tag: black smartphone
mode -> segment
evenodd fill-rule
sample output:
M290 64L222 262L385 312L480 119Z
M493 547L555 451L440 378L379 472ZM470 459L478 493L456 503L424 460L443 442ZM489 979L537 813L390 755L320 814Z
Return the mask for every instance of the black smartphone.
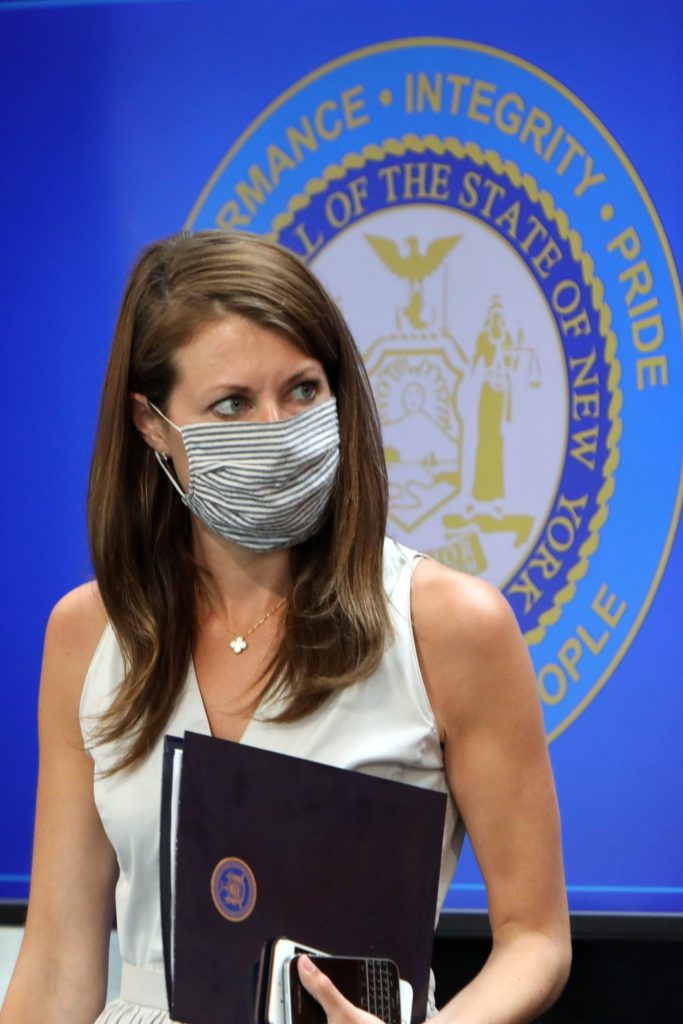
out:
M393 961L386 959L343 957L321 957L311 956L311 960L328 976L341 993L355 1005L374 1015L386 1024L401 1024L400 983L398 968ZM293 956L285 966L285 1003L287 1024L326 1024L326 1016L322 1008L300 983L297 966L298 956Z

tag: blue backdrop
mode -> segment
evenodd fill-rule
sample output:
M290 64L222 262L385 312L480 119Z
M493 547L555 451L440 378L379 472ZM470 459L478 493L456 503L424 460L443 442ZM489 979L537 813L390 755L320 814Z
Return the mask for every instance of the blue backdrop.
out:
M185 225L208 180L234 142L281 94L318 67L360 48L407 37L447 37L498 48L547 72L593 112L629 158L655 207L675 260L683 254L683 224L680 180L683 71L679 53L683 14L677 0L647 6L628 0L549 5L545 2L493 0L488 4L345 1L343 5L197 2L0 3L1 184L3 239L0 291L4 400L1 404L3 450L2 553L3 579L0 610L1 711L0 898L19 899L27 896L37 755L35 713L43 631L50 608L63 592L90 577L84 523L86 479L100 388L119 297L131 262L142 244ZM622 510L621 559L636 572L649 543L656 551L629 631L606 685L566 729L556 729L551 749L563 816L567 877L573 910L683 913L683 786L680 768L680 738L683 721L679 634L682 598L683 537L675 528L680 506L682 424L680 292L663 256L655 281L666 313L669 381L644 429L633 412L625 383L623 465L637 458L650 466L630 495L633 524ZM483 908L483 888L470 854L466 854L448 899L449 908ZM649 248L652 266L667 246L660 237ZM660 414L661 438L652 432Z

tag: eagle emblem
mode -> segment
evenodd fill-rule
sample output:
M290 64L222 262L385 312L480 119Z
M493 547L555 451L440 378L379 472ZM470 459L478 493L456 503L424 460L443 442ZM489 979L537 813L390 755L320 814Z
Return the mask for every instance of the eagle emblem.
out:
M422 254L419 250L417 237L412 235L406 238L407 254L402 255L396 242L392 239L366 233L365 237L383 264L395 275L409 282L410 292L408 303L403 311L410 324L417 330L425 329L428 325L422 316L423 306L422 286L424 281L438 269L462 236L458 235L443 236L430 242Z

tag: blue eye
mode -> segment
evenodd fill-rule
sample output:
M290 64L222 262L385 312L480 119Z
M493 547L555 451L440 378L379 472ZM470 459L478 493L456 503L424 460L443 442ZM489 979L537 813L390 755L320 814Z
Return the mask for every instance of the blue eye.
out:
M319 382L312 380L308 381L305 381L297 385L293 389L293 393L299 400L306 401L311 401L317 396L319 388Z
M225 398L214 405L214 411L223 416L235 416L242 412L245 406L245 400L242 396L236 395Z

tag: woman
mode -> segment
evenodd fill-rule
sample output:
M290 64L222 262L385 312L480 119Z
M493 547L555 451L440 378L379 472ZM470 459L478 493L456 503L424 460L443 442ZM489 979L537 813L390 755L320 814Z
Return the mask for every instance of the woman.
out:
M497 590L385 541L386 481L378 422L362 363L339 312L309 271L288 252L258 237L217 232L172 237L145 250L132 273L121 308L106 380L90 483L89 522L96 582L78 588L57 603L47 629L40 701L40 768L32 890L24 942L3 1012L1 1024L119 1024L165 1022L156 862L160 757L163 735L189 729L381 774L450 792L439 897L448 887L466 823L487 887L494 948L481 973L437 1014L438 1022L526 1022L554 1001L567 978L569 945L556 804L530 659L511 612ZM375 1019L347 1003L305 957L300 968L303 983L323 1006L330 1024L357 1024ZM115 887L119 935L124 963L122 998L105 1008L107 950Z

